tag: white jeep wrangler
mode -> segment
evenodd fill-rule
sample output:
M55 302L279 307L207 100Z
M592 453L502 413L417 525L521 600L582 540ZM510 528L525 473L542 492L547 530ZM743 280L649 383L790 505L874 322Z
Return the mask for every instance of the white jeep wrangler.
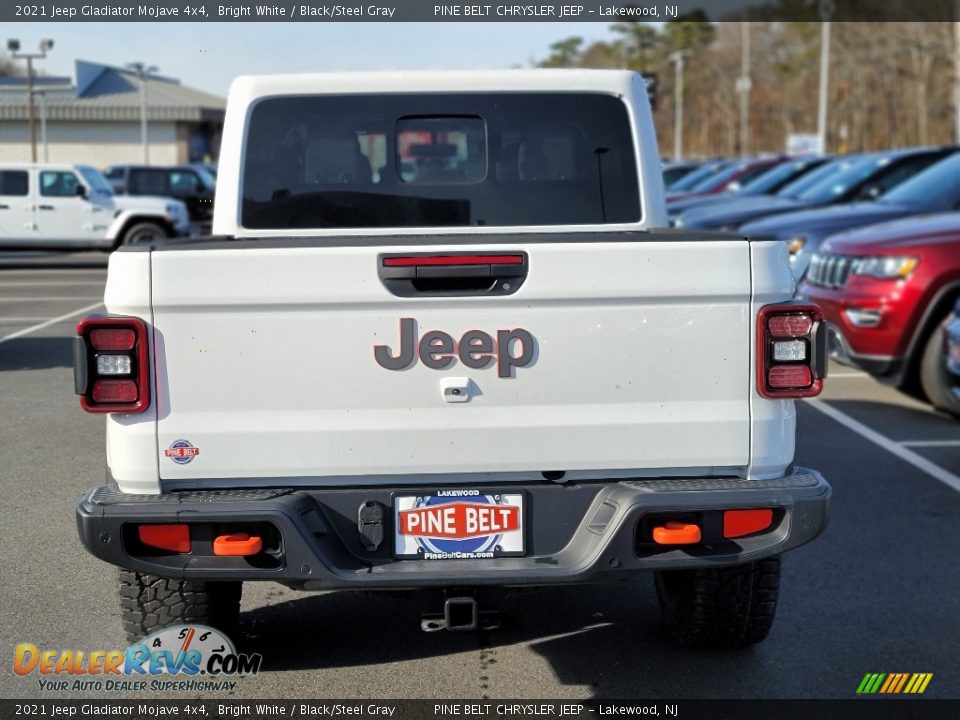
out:
M121 245L134 245L188 234L191 228L184 203L172 198L115 196L109 184L97 169L86 165L32 164L0 164L0 248L27 248L56 250L87 249L112 250Z

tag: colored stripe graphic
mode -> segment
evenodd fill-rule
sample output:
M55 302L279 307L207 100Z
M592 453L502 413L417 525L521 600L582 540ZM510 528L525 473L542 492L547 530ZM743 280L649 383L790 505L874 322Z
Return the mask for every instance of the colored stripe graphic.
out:
M932 679L933 673L866 673L857 688L856 694L923 694Z

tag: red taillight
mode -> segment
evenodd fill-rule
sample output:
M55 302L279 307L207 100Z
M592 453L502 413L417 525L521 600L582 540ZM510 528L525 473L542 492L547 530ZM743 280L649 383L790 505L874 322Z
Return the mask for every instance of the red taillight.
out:
M822 390L822 380L826 373L825 330L819 310L816 306L785 303L762 307L758 315L757 336L757 379L758 391L761 396L771 398L796 398L817 396Z
M773 509L749 509L747 510L728 510L723 513L723 538L732 539L754 534L768 529L773 524Z
M131 380L96 380L93 385L91 396L94 401L98 403L130 403L135 402L138 398L138 389L135 382Z
M132 350L136 341L136 332L130 329L114 328L101 328L90 331L90 342L94 349L102 351L121 351Z
M141 543L150 547L175 553L189 553L191 549L189 526L185 524L158 524L154 525L138 525L138 536Z
M767 326L771 335L778 338L800 338L808 336L813 326L813 319L809 314L799 314L778 315L774 315L768 318Z
M148 408L150 400L147 326L141 319L133 317L106 316L85 318L78 323L74 352L75 388L84 410L95 413L140 413Z
M813 381L811 369L805 365L779 365L770 369L767 375L767 380L769 387L777 389L796 388L802 388L809 387Z

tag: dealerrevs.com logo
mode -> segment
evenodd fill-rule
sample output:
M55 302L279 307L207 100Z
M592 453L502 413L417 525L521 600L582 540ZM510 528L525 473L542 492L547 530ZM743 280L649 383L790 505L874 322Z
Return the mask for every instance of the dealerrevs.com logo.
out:
M21 676L37 675L41 691L78 691L121 692L187 690L192 691L234 690L237 683L235 678L254 675L259 672L262 661L261 654L238 654L231 640L216 629L200 625L178 625L159 631L123 650L96 650L92 651L43 649L29 643L17 644L14 656L14 672Z

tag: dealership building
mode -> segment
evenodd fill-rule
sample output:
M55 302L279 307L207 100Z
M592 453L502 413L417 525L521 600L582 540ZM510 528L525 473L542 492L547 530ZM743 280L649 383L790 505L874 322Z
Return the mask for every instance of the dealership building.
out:
M142 162L141 115L145 100L149 145L150 164L170 164L195 161L213 161L217 160L224 116L225 99L181 84L178 80L152 75L146 77L144 87L134 71L78 60L75 67L75 78L34 76L34 111L38 161L90 164L100 168L113 164ZM31 158L27 82L25 77L0 77L0 162L29 162Z

